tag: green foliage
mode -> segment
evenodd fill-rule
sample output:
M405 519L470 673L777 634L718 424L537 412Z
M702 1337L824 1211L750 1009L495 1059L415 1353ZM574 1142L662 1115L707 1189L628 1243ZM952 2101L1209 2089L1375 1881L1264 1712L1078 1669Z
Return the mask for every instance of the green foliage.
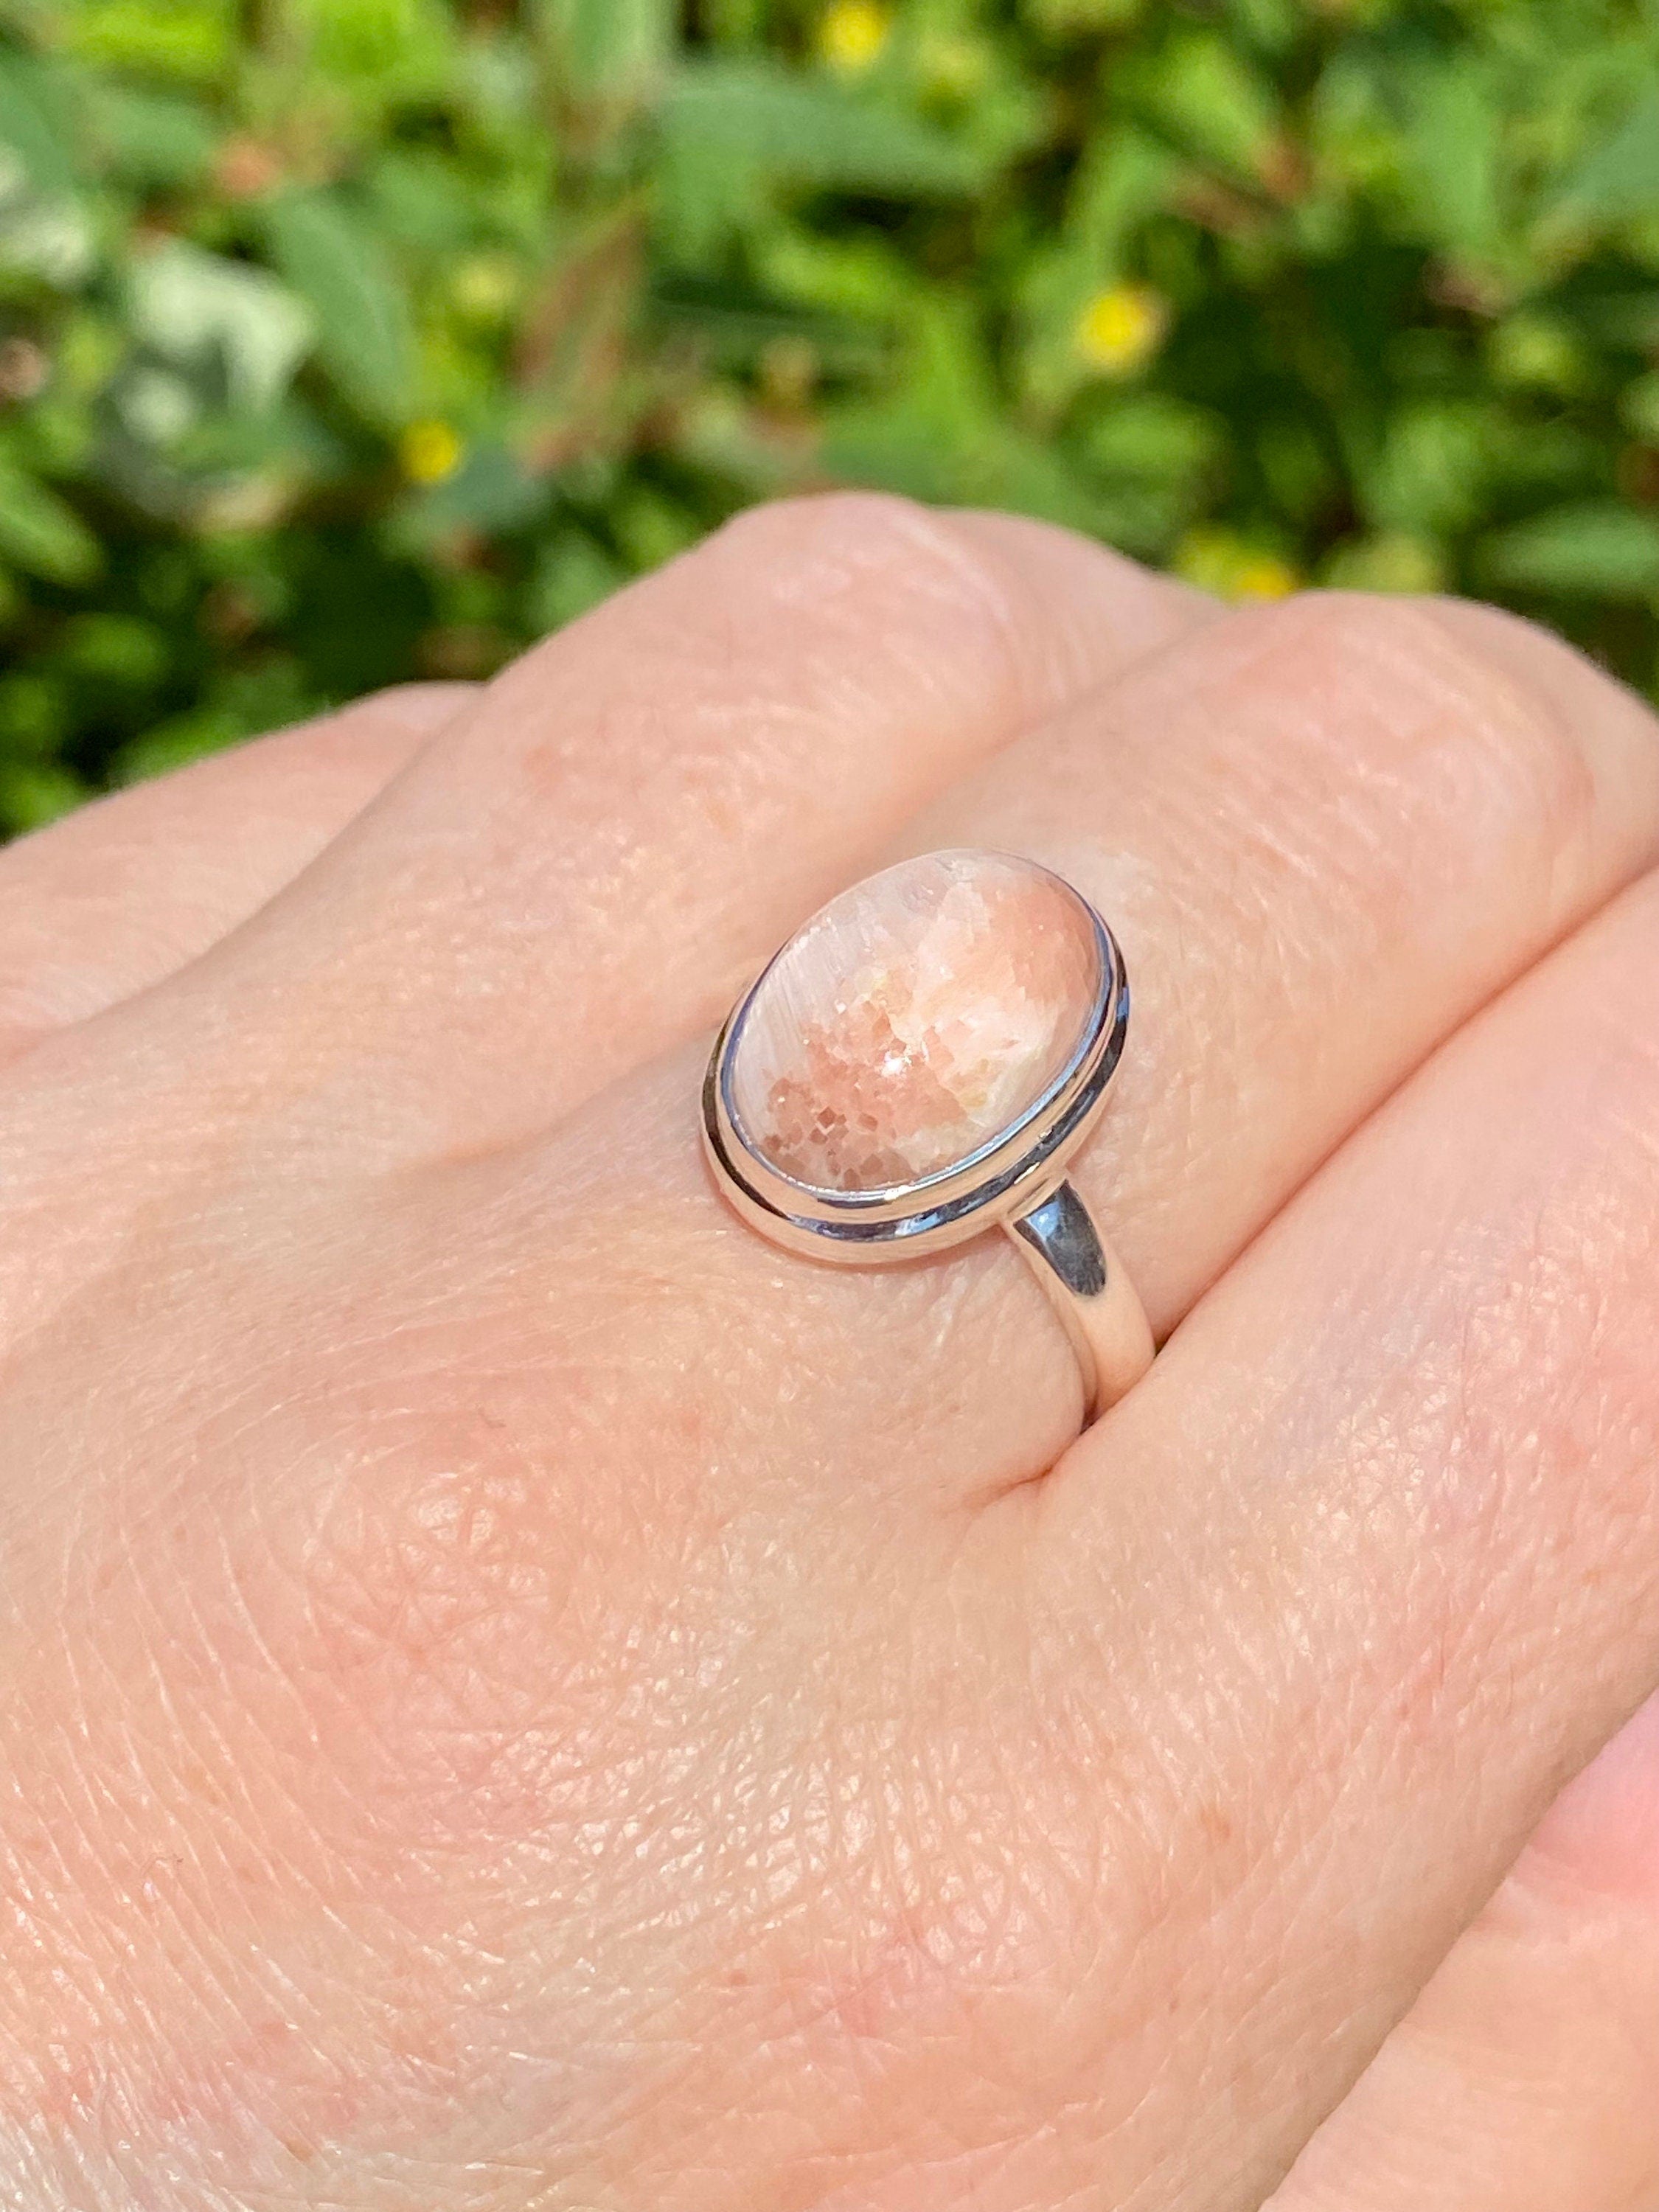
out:
M366 420L394 427L407 417L417 392L416 346L409 297L392 259L373 222L336 191L312 190L283 192L264 210L263 237L275 266L296 298L308 308L319 362L339 392Z
M1017 507L1103 536L1224 592L1270 594L1304 582L1490 592L1552 622L1641 685L1659 678L1659 0L697 0L685 11L663 0L0 0L0 829L27 827L87 793L395 679L479 674L755 498L839 481Z

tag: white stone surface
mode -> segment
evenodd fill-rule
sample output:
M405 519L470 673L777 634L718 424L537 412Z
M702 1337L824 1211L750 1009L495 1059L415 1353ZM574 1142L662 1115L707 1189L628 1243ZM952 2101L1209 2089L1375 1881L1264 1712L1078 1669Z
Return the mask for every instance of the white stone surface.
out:
M912 1182L958 1164L1035 1107L1062 1076L1082 1042L1100 983L1098 952L1091 916L1077 895L1048 872L1008 856L957 851L905 862L850 890L800 930L763 977L734 1042L728 1097L742 1139L774 1170L817 1190L865 1192Z

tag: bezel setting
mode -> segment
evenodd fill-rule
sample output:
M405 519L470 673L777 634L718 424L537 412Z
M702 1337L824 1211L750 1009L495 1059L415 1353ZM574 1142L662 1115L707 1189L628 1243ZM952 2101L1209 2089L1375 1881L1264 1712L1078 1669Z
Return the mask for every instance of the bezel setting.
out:
M917 1257L949 1249L1029 1211L1063 1182L1066 1166L1092 1127L1122 1055L1130 1015L1129 989L1121 951L1103 919L1074 884L1056 878L1085 912L1095 934L1100 981L1081 1037L1065 1068L1041 1100L965 1158L911 1182L867 1191L829 1190L804 1184L771 1167L745 1140L731 1099L732 1060L747 1012L771 972L771 963L738 1000L719 1034L706 1073L702 1097L703 1143L712 1168L733 1207L763 1234L794 1251L834 1263L865 1266Z

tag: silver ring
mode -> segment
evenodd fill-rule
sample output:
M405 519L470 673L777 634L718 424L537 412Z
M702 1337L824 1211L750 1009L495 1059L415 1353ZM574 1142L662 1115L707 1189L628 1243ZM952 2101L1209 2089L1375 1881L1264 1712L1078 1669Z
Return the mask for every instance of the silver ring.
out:
M822 1261L866 1267L939 1253L996 1227L1007 1234L1032 1267L1066 1328L1080 1369L1086 1422L1121 1397L1152 1364L1154 1341L1139 1297L1066 1170L1098 1120L1126 1043L1131 1000L1121 952L1106 922L1073 884L1029 860L993 852L945 852L901 863L841 895L787 942L732 1010L714 1046L702 1094L704 1144L719 1188L744 1219L781 1247Z

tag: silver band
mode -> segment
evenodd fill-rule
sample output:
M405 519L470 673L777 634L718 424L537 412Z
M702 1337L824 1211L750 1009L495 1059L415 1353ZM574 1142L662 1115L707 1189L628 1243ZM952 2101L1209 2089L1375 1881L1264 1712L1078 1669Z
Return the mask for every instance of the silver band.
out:
M1075 1187L1067 1180L1028 1210L1004 1224L1008 1234L1030 1265L1065 1327L1081 1373L1085 1425L1125 1395L1144 1376L1155 1357L1154 1340L1143 1308L1125 1270L1102 1235Z

